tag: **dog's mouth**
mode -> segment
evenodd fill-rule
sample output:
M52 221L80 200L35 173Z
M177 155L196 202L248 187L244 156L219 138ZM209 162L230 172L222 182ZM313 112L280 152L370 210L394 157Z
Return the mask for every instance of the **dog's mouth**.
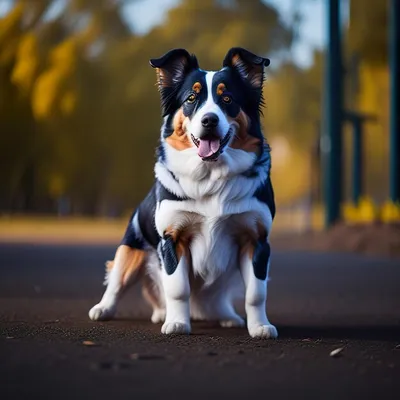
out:
M191 133L191 138L193 142L198 149L198 154L202 159L204 161L216 161L223 152L230 138L232 133L232 129L230 129L225 136L221 139L215 137L210 135L202 138L197 138Z

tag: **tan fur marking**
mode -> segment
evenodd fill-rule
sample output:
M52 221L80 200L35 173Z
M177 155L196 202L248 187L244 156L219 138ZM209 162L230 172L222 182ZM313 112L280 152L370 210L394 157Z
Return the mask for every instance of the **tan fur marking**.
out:
M137 249L133 249L128 246L124 245L120 245L117 250L113 261L107 261L106 266L107 272L111 272L111 271L118 262L119 266L121 264L122 271L121 276L121 281L122 285L127 284L130 279L136 277L144 263L146 254L146 252L142 250Z
M196 82L193 86L192 89L194 92L198 94L198 92L199 94L202 88L202 86L200 82Z
M173 227L168 227L165 233L171 236L176 245L176 253L178 260L179 261L182 256L185 252L185 249L187 249L189 244L190 238L188 234L187 235L187 231L183 230L180 231L172 228Z
M167 143L173 147L177 150L181 151L192 147L192 143L184 130L184 126L186 118L183 113L182 108L175 114L173 122L174 131L170 136L165 139Z
M108 260L106 263L106 272L109 273L110 273L114 265L114 260Z
M242 62L241 57L240 59L239 54L238 56L237 54L233 56L232 59L232 65L234 66L238 65L236 64Z
M230 146L235 149L239 149L243 150L247 152L251 152L259 154L260 150L260 139L254 137L248 134L248 129L249 123L247 115L241 110L238 115L235 119L239 127L233 140Z
M216 92L217 92L217 95L222 95L223 93L226 89L226 87L224 83L219 83L221 84L218 84Z
M176 244L176 252L178 260L189 250L190 243L194 235L199 232L200 228L200 221L193 220L190 225L177 229L172 226L168 227L165 232L166 234L171 236L173 240Z
M239 238L240 253L243 254L248 253L251 260L254 254L254 250L256 246L257 241L262 240L260 241L265 241L267 237L267 232L265 227L259 220L257 223L257 231L249 229L244 231Z
M160 87L166 86L166 78L165 74L160 68L156 68L156 75L157 79L156 84L157 85Z

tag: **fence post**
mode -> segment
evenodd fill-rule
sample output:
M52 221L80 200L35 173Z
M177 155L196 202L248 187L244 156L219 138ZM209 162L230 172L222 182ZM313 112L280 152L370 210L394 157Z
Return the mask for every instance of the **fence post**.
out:
M390 157L389 165L390 171L390 184L389 195L392 202L400 201L400 135L399 90L400 61L399 63L400 54L399 50L400 42L399 16L400 12L400 0L389 0L390 5L389 12L389 47L390 69L390 141L389 145Z
M341 45L340 12L340 0L329 0L328 5L328 41L326 62L325 89L326 96L325 101L325 117L323 137L321 139L321 148L324 158L324 200L326 209L325 214L325 226L328 228L340 219L340 208L342 197L342 91L342 77L343 73L342 68Z

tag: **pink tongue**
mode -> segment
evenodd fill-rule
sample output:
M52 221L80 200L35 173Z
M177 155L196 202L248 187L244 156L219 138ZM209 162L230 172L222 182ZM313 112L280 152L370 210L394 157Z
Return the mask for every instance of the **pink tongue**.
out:
M206 139L204 140L200 139L200 142L198 150L198 155L203 158L208 157L217 152L220 146L220 142L219 139L215 139L211 140Z

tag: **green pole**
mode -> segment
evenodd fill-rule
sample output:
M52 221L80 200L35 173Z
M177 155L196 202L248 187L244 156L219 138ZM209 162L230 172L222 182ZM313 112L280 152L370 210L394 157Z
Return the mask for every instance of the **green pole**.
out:
M353 141L352 164L352 201L356 206L359 202L360 198L363 193L363 154L362 120L360 117L354 117L353 121Z
M399 84L400 64L399 60L400 54L399 50L400 42L399 16L400 10L400 0L390 0L389 19L390 17L389 28L389 42L390 72L390 147L389 162L390 174L389 172L390 186L389 193L391 201L395 202L400 201L400 136L399 93L398 88Z
M325 88L326 97L325 100L325 128L321 143L321 149L324 159L324 189L325 205L326 209L325 214L325 225L327 229L340 219L340 206L342 198L342 91L342 69L341 46L340 19L340 0L328 0L328 39L326 63Z

